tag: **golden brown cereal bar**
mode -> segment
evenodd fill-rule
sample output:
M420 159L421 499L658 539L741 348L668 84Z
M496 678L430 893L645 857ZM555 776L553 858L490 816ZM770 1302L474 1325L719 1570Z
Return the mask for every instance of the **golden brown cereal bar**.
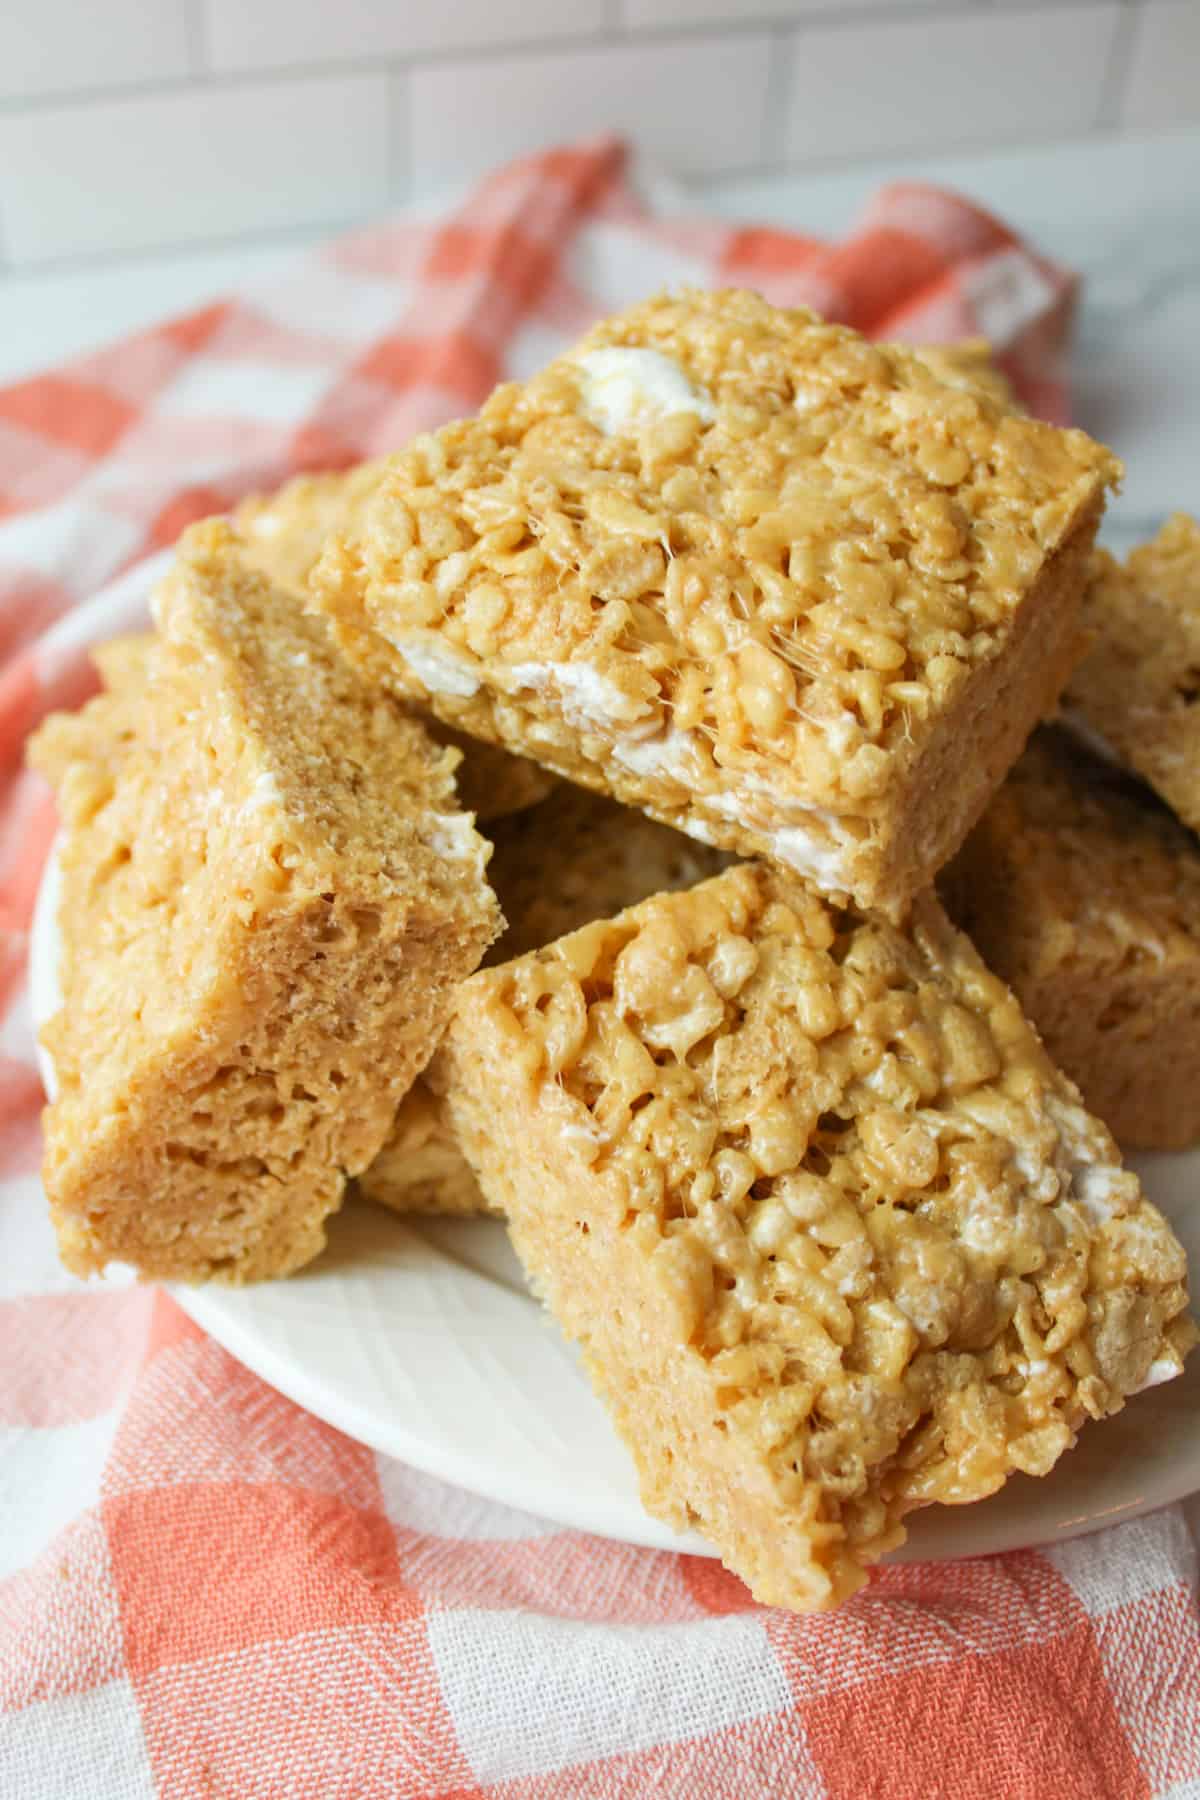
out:
M687 892L656 898L463 983L432 1073L487 1197L503 1209L524 1267L569 1336L581 1343L591 1376L637 1464L646 1507L680 1527L697 1524L761 1601L804 1610L832 1605L861 1585L865 1566L904 1538L903 1515L926 1502L966 1503L996 1491L1014 1470L1045 1474L1088 1419L1118 1410L1128 1395L1176 1372L1196 1333L1186 1315L1185 1254L1071 1084L1055 1070L1016 1003L927 894L916 901L907 931L839 909L759 865L741 865Z
M947 908L997 974L1012 986L1055 1062L1080 1086L1086 1103L1127 1147L1179 1149L1200 1139L1200 853L1195 840L1145 787L1096 758L1061 731L1046 729L1037 734L940 882Z
M1060 689L1077 649L1079 591L1105 490L1120 466L1092 440L1014 415L980 394L940 383L917 357L741 292L658 298L596 328L575 351L529 382L499 387L477 417L425 437L389 462L355 532L332 540L312 576L313 591L353 653L370 631L398 689L424 699L441 718L721 846L791 867L824 889L899 913L955 849Z
M1003 406L1020 410L1007 375L993 362L991 345L986 338L978 337L943 344L912 346L912 354L941 381L949 385L985 395Z
M601 917L609 917L648 895L692 886L730 865L732 857L589 790L562 784L537 808L505 820L495 828L493 861L488 870L508 923L505 933L489 953L487 961L512 960Z
M1135 550L1122 567L1107 552L1096 553L1092 580L1085 598L1084 621L1091 635L1089 651L1072 676L1064 699L1067 721L1144 777L1194 831L1200 827L1200 522L1175 513L1153 541Z
M462 1153L442 1101L434 1094L422 1073L400 1101L389 1135L373 1161L357 1180L357 1191L369 1200L399 1214L472 1215L496 1212L481 1193L473 1171Z
M438 748L342 658L323 624L245 565L227 527L213 521L185 533L176 567L155 597L160 637L103 661L119 681L75 718L52 718L33 741L32 760L56 782L63 825L61 929L62 1008L45 1030L59 1091L46 1116L45 1180L64 1262L83 1275L118 1259L152 1278L245 1280L292 1271L322 1248L325 1219L385 1138L400 1094L427 1060L445 1021L454 984L476 966L501 921L484 873L489 848L454 804L454 753Z
M507 921L507 929L485 958L488 963L521 955L600 917L607 917L647 895L693 885L728 865L730 857L585 789L561 782L542 804L495 823L494 850L488 873ZM421 1076L400 1103L391 1137L357 1184L367 1197L398 1212L467 1213L489 1210L442 1107Z
M232 525L245 544L247 558L280 586L303 592L327 538L336 531L354 530L362 520L366 502L383 472L384 460L376 458L345 469L297 476L273 492L250 494L233 512Z
M383 468L382 461L367 461L345 471L299 476L274 493L250 496L237 507L232 522L245 543L248 560L279 585L303 594L325 541L335 531L355 531ZM536 803L549 791L553 779L536 766L438 723L431 728L438 741L452 744L464 753L455 779L461 804L482 819L491 819ZM356 644L356 660L365 672L372 672L375 661L372 644L365 636Z
M101 678L104 694L78 711L52 714L43 722L32 748L38 770L57 788L66 780L74 765L92 763L97 780L111 784L128 749L135 743L152 665L154 634L141 632L110 641L90 653Z

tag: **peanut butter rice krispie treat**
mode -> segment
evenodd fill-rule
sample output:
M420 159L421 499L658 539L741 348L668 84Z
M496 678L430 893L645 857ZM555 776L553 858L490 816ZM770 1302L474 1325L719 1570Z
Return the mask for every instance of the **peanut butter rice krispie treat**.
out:
M353 650L367 630L389 645L394 683L451 722L718 845L791 867L827 891L898 912L952 853L1059 690L1077 650L1079 592L1106 485L1120 472L1114 457L1085 437L1018 417L981 394L940 383L918 357L738 291L656 299L596 328L575 351L529 382L499 387L477 418L445 427L389 461L355 531L332 540L312 576L313 591Z
M306 595L310 574L328 537L336 531L355 531L384 467L382 460L364 462L347 470L297 477L272 494L248 496L234 512L233 525L245 543L248 560L280 585ZM491 819L536 803L549 791L554 779L534 764L436 723L431 729L438 741L451 743L464 753L456 778L461 803L482 819ZM372 641L364 635L357 643L355 659L364 670L371 670L376 658Z
M152 1278L245 1280L290 1272L322 1248L325 1218L385 1139L399 1097L434 1049L456 982L476 966L501 921L484 873L489 848L454 804L454 752L441 749L345 663L323 624L246 566L227 527L213 521L185 533L177 566L155 598L160 638L115 656L121 680L76 717L51 718L34 740L31 759L56 783L62 820L61 1009L44 1032L59 1090L46 1115L45 1180L64 1262L81 1275L119 1259Z
M498 1213L498 1208L490 1205L480 1190L473 1171L465 1159L441 1099L433 1091L421 1074L400 1101L389 1135L373 1161L355 1183L362 1197L401 1215L428 1214L441 1216Z
M1072 675L1064 702L1066 719L1100 749L1106 749L1148 781L1193 830L1200 830L1200 592L1200 523L1184 514L1173 514L1153 541L1133 551L1122 567L1107 552L1097 552L1085 603L1085 623L1091 636L1088 653Z
M128 750L136 740L150 674L154 636L149 632L122 636L94 649L89 655L100 676L103 693L77 712L53 714L45 721L33 744L34 758L41 771L58 787L66 777L68 769L76 763L92 763L98 780L112 781Z
M495 828L493 861L489 868L508 926L486 959L489 963L519 957L598 918L607 918L649 895L690 887L731 865L732 857L589 790L562 784L539 807L505 820Z
M273 492L254 494L243 500L231 516L234 529L245 542L247 558L281 586L301 592L307 589L309 577L327 538L336 531L354 531L361 520L366 502L383 473L384 461L376 458L345 469L297 476Z
M1180 1149L1200 1139L1200 851L1195 840L1145 787L1091 755L1060 730L1038 733L939 883L948 908L995 972L1012 986L1055 1062L1080 1086L1086 1103L1127 1147Z
M983 394L1003 406L1020 410L1007 375L993 362L992 348L987 338L977 337L943 344L913 347L912 352L938 379L952 386Z
M729 865L730 857L585 789L561 782L543 803L494 825L494 850L488 873L507 921L507 929L485 958L488 963L519 956L600 917L608 917L650 894L692 886ZM357 1185L367 1197L398 1212L469 1213L489 1210L442 1105L420 1076L399 1106L392 1135Z
M1055 1070L1013 998L926 894L916 900L907 931L839 909L759 865L742 865L687 892L654 899L464 982L432 1071L486 1195L504 1211L524 1266L567 1333L581 1343L591 1376L638 1465L645 1505L677 1526L698 1525L761 1601L803 1610L833 1605L862 1583L864 1566L904 1538L903 1515L926 1502L966 1503L996 1491L1013 1471L1048 1472L1086 1419L1117 1411L1130 1393L1175 1374L1196 1333L1186 1314L1185 1254L1071 1084Z

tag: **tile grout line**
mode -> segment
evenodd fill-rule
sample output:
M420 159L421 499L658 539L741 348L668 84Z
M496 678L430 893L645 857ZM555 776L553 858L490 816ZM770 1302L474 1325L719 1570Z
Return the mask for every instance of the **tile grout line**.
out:
M299 65L250 71L221 72L206 68L177 75L83 90L62 90L25 99L0 96L0 121L25 118L34 119L55 112L83 113L107 105L131 105L159 100L175 100L205 93L235 93L248 89L281 87L355 79L382 72L381 58L341 63Z
M816 0L816 4L783 15L777 10L751 14L739 13L736 18L684 20L661 24L623 23L621 42L637 43L667 36L731 35L772 29L844 29L851 31L874 24L966 19L1038 12L1050 4L1068 11L1096 5L1099 0L897 0L852 0L848 5L835 0ZM1139 4L1142 0L1123 0L1124 4Z
M890 156L931 164L943 159L1019 152L1024 149L1041 152L1061 147L1076 147L1086 142L1112 143L1126 134L1120 129L1101 122L1085 123L1049 137L1042 133L1029 140L1022 137L969 137L946 140L936 145L897 145L886 151L875 148L827 157L813 157L796 160L782 156L750 166L706 171L699 179L707 183L733 183L781 178L825 177L841 173L852 175L857 169L878 165L883 157ZM1173 128L1163 127L1166 134Z
M4 269L5 285L70 276L119 272L124 268L164 260L257 250L293 251L302 256L314 241L368 224L377 213L348 212L328 215L306 222L246 229L232 234L163 240L132 248L70 252L9 263Z
M401 67L392 67L388 70L385 102L386 138L385 152L387 161L386 190L392 203L405 202L413 197L414 179L413 113L408 69Z
M1128 83L1136 41L1141 28L1144 11L1141 5L1125 0L1120 7L1097 106L1097 124L1119 128L1121 109Z
M207 73L207 30L205 0L182 0L184 11L186 52L189 72L194 81Z
M768 72L760 147L765 163L780 162L786 165L786 129L789 103L794 85L796 48L801 33L781 26L770 32Z

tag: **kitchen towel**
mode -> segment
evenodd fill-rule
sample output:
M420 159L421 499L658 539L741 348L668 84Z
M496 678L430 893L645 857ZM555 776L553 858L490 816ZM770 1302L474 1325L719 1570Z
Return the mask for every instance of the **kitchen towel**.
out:
M0 392L0 984L0 1795L11 1800L641 1800L650 1794L701 1799L1087 1800L1200 1795L1200 1657L1194 1548L1179 1507L1044 1551L884 1569L839 1613L802 1619L759 1606L717 1563L588 1538L459 1492L360 1446L291 1404L208 1339L163 1292L115 1280L83 1286L59 1269L37 1175L39 1090L28 1011L26 953L33 898L54 819L47 791L20 767L24 735L51 706L80 702L94 684L71 611L129 564L170 544L184 524L301 469L345 464L473 407L498 378L529 373L597 316L673 282L749 285L892 339L931 341L984 333L1032 410L1063 416L1059 359L1075 292L1073 279L963 199L916 185L887 187L841 244L654 212L620 143L604 140L514 163L437 220L393 220L334 242L276 280Z

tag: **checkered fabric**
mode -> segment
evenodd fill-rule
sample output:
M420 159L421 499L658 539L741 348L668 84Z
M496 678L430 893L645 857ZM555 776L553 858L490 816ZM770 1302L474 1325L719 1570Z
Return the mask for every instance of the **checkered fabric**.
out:
M1004 1797L1051 1800L1200 1795L1200 1657L1193 1546L1178 1508L1045 1552L884 1570L837 1615L804 1619L761 1608L715 1563L593 1540L448 1489L341 1436L279 1396L197 1329L164 1293L115 1280L81 1286L59 1269L36 1175L40 1091L32 1060L24 962L33 896L53 821L47 795L19 768L23 736L48 707L82 699L90 679L70 609L135 559L168 545L186 522L295 472L379 452L477 402L497 377L530 372L590 320L667 282L746 283L895 339L990 335L1029 405L1062 414L1055 358L1069 318L1074 282L964 200L916 186L885 189L848 240L832 247L780 232L655 217L637 198L621 145L606 141L544 155L504 170L437 222L392 221L333 243L279 280L0 392L0 755L0 1649L0 1794L13 1800L309 1800L570 1800Z

